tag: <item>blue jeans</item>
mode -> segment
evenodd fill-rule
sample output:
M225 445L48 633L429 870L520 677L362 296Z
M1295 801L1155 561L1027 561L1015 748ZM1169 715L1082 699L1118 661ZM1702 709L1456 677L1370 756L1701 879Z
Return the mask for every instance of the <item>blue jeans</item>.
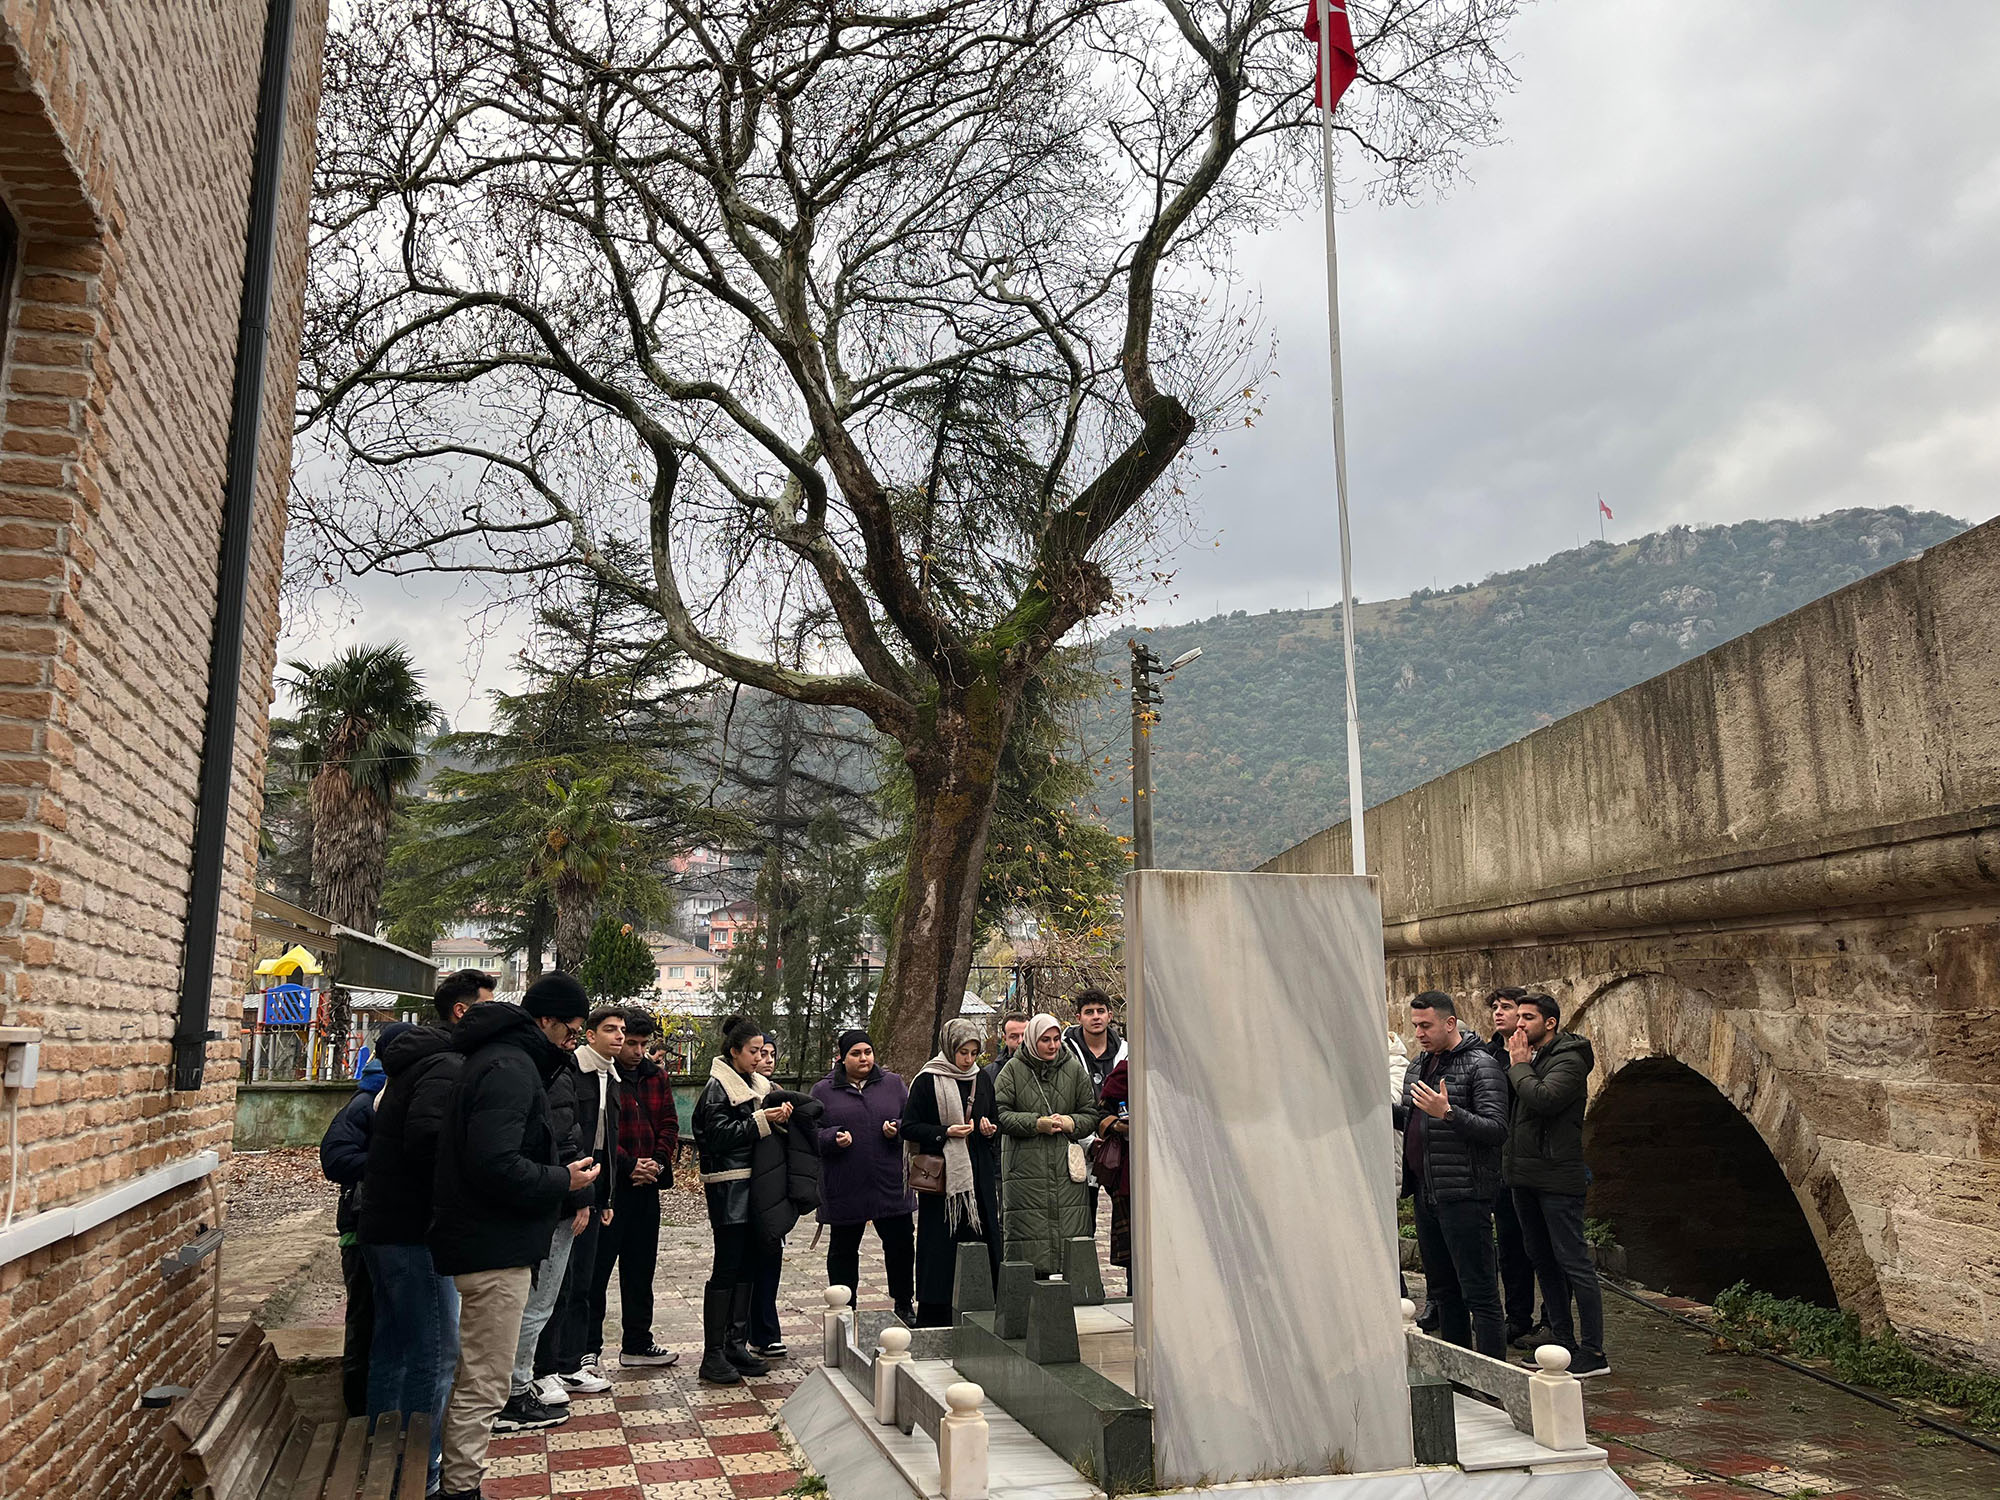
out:
M459 1353L459 1296L453 1281L436 1273L426 1245L363 1245L375 1298L376 1316L370 1350L368 1414L371 1418L387 1413L429 1412L432 1419L430 1484L437 1485L443 1436L442 1419Z

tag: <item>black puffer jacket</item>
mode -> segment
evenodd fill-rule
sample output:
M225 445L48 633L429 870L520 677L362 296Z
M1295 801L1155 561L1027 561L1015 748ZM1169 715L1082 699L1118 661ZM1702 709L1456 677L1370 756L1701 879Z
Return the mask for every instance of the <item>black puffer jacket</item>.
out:
M803 1215L816 1211L820 1204L821 1163L818 1142L818 1124L825 1111L822 1102L808 1095L774 1089L763 1097L766 1109L790 1102L794 1111L788 1123L773 1126L770 1134L753 1143L749 1189L751 1217L767 1247L784 1238Z
M1594 1066L1594 1049L1588 1039L1573 1033L1560 1033L1537 1051L1529 1062L1512 1064L1507 1075L1513 1091L1511 1124L1503 1155L1503 1172L1507 1185L1553 1193L1584 1195L1588 1181L1583 1154L1582 1133L1589 1076Z
M693 1130L711 1225L717 1228L748 1223L751 1216L749 1187L754 1143L772 1133L761 1113L769 1082L760 1075L742 1076L721 1056L713 1060L710 1078L699 1096L693 1114Z
M560 1162L565 1165L593 1154L597 1105L595 1079L576 1065L572 1054L565 1054L566 1062L551 1081L548 1089L551 1117L560 1148ZM597 1162L604 1169L590 1187L566 1194L562 1212L570 1215L585 1207L613 1208L615 1144L616 1095L617 1085L613 1083L610 1090L614 1106L613 1124L607 1133L608 1144L604 1159Z
M1507 1136L1508 1081L1476 1033L1466 1032L1455 1049L1438 1057L1422 1052L1410 1061L1393 1119L1400 1134L1414 1115L1420 1119L1423 1148L1423 1191L1432 1203L1472 1200L1490 1201L1501 1188L1501 1147ZM1414 1086L1420 1079L1436 1089L1441 1083L1451 1105L1442 1119L1430 1119L1412 1104ZM1416 1190L1406 1164L1401 1192L1409 1194Z
M437 1142L451 1093L464 1063L464 1055L452 1046L452 1033L441 1027L415 1027L388 1041L379 1052L388 1080L379 1099L371 1127L358 1230L362 1243L411 1245L424 1243L431 1219Z
M454 1034L454 1045L467 1059L450 1101L438 1143L433 1221L427 1238L436 1271L443 1276L536 1265L547 1256L568 1185L548 1107L547 1086L560 1067L574 1064L519 1006L489 1001L469 1010Z

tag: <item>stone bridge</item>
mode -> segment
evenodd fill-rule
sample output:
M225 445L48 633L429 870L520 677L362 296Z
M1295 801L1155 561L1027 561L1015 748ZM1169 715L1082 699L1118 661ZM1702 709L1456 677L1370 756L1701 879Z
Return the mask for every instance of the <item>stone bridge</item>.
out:
M1597 1051L1585 1140L1594 1178L1590 1212L1613 1223L1638 1280L1703 1298L1735 1282L1839 1304L1927 1346L2000 1368L2000 521L1857 583L1367 812L1368 845L1384 897L1390 1025L1407 1028L1406 999L1425 987L1452 992L1482 1024L1484 993L1508 983L1547 988ZM1278 872L1345 872L1351 864L1345 823L1309 839L1263 867Z

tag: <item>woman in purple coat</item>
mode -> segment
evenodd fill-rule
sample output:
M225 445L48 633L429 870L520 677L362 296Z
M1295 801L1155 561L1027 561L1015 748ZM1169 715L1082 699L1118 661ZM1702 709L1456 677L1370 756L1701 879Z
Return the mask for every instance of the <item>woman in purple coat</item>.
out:
M820 1222L830 1228L827 1262L828 1284L854 1289L859 1275L859 1250L864 1231L873 1222L885 1259L888 1284L898 1317L914 1325L914 1195L908 1187L899 1130L909 1091L902 1078L877 1066L873 1047L865 1031L849 1030L839 1036L834 1067L810 1092L825 1108L818 1128L822 1165Z

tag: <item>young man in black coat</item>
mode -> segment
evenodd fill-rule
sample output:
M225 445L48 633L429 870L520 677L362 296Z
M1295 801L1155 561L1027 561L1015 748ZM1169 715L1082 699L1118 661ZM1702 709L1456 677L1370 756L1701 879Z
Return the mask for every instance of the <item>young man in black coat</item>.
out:
M1423 1054L1409 1066L1394 1121L1403 1138L1404 1192L1414 1196L1418 1243L1430 1299L1439 1310L1441 1336L1497 1360L1506 1358L1505 1329L1498 1288L1492 1206L1501 1181L1501 1146L1507 1136L1507 1080L1474 1032L1461 1032L1450 995L1426 990L1411 1001L1412 1024Z
M395 1021L383 1027L376 1040L375 1051L356 1078L356 1092L331 1122L319 1145L323 1176L340 1187L336 1210L336 1226L346 1296L342 1364L343 1400L348 1416L367 1415L368 1377L375 1308L371 1284L358 1237L360 1188L364 1178L376 1105L387 1078L379 1053L413 1026Z
M587 1158L563 1168L549 1112L547 1083L570 1059L554 1038L581 1028L587 1008L580 984L557 972L531 986L521 1007L494 1002L470 1010L455 1034L454 1045L466 1058L439 1136L433 1220L427 1242L439 1271L452 1277L460 1299L459 1355L445 1417L440 1494L443 1500L477 1500L494 1420L505 1403L534 1268L547 1255L565 1194L593 1184L600 1170Z
M458 1354L458 1295L450 1277L439 1274L425 1241L431 1219L437 1140L464 1055L452 1047L452 1029L473 1005L492 998L494 979L479 970L461 970L444 978L434 996L440 1025L412 1027L382 1041L376 1054L387 1075L371 1124L357 1233L376 1304L367 1383L367 1414L428 1412L433 1420L429 1479L435 1488L441 1461L442 1419Z
M574 1124L576 1154L599 1162L605 1167L585 1196L565 1202L566 1211L583 1210L552 1316L543 1333L536 1359L572 1393L599 1394L611 1386L599 1371L605 1304L596 1276L600 1247L608 1243L618 1208L618 1119L621 1107L621 1082L615 1060L623 1044L624 1013L608 1008L590 1014L583 1043L571 1051L572 1064L559 1072L551 1087L552 1103L558 1090L567 1090Z
M1583 1158L1582 1127L1594 1051L1587 1038L1558 1030L1561 1009L1552 996L1538 993L1526 996L1519 1005L1519 1024L1509 1043L1509 1081L1512 1088L1512 1120L1502 1166L1540 1283L1552 1341L1572 1350L1571 1374L1581 1378L1610 1372L1604 1349L1601 1289L1584 1232L1584 1210L1588 1176ZM1579 1314L1580 1334L1570 1314L1572 1294Z
M1513 1348L1531 1349L1545 1341L1546 1328L1538 1327L1534 1317L1535 1267L1528 1253L1510 1191L1504 1182L1494 1204L1499 1272L1508 1341ZM1509 1041L1518 1026L1517 1008L1527 992L1520 987L1505 987L1492 991L1487 998L1494 1029L1484 1045L1504 1075L1510 1066ZM1510 1091L1510 1131L1512 1104Z

